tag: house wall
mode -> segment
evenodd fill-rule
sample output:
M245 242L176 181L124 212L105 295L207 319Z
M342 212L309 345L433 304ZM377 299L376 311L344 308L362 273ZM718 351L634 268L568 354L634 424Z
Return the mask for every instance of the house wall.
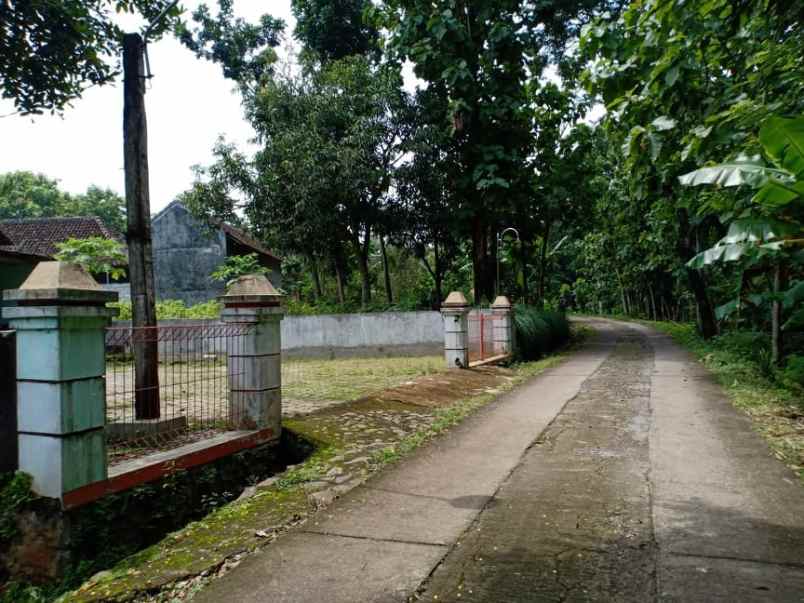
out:
M20 287L36 265L36 262L26 262L14 260L5 261L0 258L0 324L2 321L3 291Z
M222 294L224 290L223 284L211 279L210 274L224 261L226 250L225 235L219 230L212 230L197 220L181 204L172 204L154 218L152 225L155 287L157 300L176 299L184 301L188 305L203 302Z

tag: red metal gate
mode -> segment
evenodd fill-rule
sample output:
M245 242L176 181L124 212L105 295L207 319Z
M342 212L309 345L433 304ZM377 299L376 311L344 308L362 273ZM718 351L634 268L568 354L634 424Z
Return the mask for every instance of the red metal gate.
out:
M468 322L468 336L469 358L470 363L485 360L495 356L493 337L493 315L487 310L475 310L469 313Z

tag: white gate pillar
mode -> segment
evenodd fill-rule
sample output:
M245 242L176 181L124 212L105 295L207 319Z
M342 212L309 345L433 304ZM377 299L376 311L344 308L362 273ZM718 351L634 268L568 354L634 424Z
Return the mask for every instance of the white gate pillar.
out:
M470 309L468 302L463 294L458 291L452 291L440 307L444 322L445 357L448 368L467 368L469 364L468 335L468 316Z
M513 312L511 303L506 296L498 296L492 305L493 317L493 331L494 353L500 355L513 353L514 347L512 316Z
M277 439L281 433L282 400L281 391L281 322L284 315L283 297L273 286L264 274L242 276L233 281L227 289L227 293L219 298L224 306L221 316L223 323L249 325L248 333L238 336L239 343L228 351L229 399L230 415L234 428L246 430L271 430Z

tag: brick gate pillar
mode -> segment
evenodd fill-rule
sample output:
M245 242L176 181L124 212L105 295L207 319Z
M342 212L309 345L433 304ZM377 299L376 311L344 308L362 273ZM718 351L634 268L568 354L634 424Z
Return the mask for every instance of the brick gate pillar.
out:
M117 299L117 293L103 291L92 277L78 266L61 262L41 262L19 289L6 291L3 299L16 302L16 306L4 308L4 316L16 331L18 442L19 469L33 476L33 491L42 496L61 499L64 493L107 478L107 459L104 433L105 417L105 328L117 311L106 307L106 303Z
M445 357L448 368L467 368L469 364L468 335L468 316L470 308L465 296L460 291L452 291L440 307L444 322Z
M514 351L513 328L513 312L511 304L506 296L498 296L492 304L493 320L493 330L494 354L510 354Z
M272 430L277 438L281 435L281 323L284 313L282 302L284 298L273 286L265 276L260 274L240 277L231 283L226 294L220 297L223 304L221 319L224 323L248 326L248 332L234 340L241 340L228 351L229 397L230 417L235 428L246 430Z

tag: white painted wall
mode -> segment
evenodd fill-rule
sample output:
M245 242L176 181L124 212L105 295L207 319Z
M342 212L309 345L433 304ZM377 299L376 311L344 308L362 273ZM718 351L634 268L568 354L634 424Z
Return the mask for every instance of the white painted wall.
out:
M285 316L281 324L282 351L294 356L306 356L365 354L376 354L391 355L395 353L439 353L443 350L444 340L443 320L439 312L385 312L378 313L317 315L311 316ZM218 320L165 320L158 323L163 326L218 324ZM180 347L185 351L192 351L196 340L190 339L183 342ZM179 349L169 343L160 342L160 346L168 352ZM114 326L128 326L128 321L115 321ZM221 348L225 348L225 339L220 339ZM211 352L208 342L206 351ZM214 350L222 353L226 349Z

